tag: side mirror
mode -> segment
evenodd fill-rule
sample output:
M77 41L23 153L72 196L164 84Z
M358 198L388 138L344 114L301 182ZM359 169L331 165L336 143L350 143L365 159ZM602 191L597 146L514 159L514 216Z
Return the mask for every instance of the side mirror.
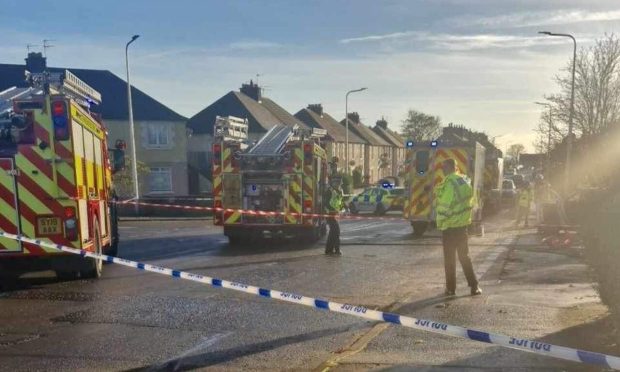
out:
M112 172L113 174L121 171L125 169L125 151L122 149L113 149L112 151L113 157Z

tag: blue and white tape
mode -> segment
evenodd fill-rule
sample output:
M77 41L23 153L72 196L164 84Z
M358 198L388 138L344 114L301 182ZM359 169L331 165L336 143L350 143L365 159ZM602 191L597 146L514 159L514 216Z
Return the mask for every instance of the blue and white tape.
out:
M186 272L99 254L33 239L0 231L0 237L12 239L58 250L69 253L101 260L160 274L242 292L268 298L307 306L329 311L347 314L366 319L391 323L411 328L482 342L570 361L598 365L620 370L620 357L581 350L526 339L516 338L448 324L378 311L355 305L338 303L322 299L309 297L292 293L262 288Z

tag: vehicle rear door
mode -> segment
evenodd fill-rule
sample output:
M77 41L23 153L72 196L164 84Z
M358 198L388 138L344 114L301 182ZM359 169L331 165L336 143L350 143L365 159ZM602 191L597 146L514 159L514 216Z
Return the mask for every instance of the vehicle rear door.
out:
M17 183L16 178L18 174L18 170L16 169L12 158L0 158L0 209L2 212L0 215L0 230L12 234L17 235L21 233L19 218L19 210L17 200L16 187ZM21 242L6 238L0 237L0 255L4 253L17 253L22 251Z
M363 212L367 212L374 211L375 209L376 193L376 189L372 189L366 190L363 194L359 199L359 207L358 209Z

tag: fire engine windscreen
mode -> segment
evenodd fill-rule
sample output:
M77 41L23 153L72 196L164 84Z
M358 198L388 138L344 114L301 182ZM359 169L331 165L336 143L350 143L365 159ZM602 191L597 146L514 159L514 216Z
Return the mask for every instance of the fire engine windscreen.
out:
M4 148L12 145L23 144L33 144L35 140L32 114L29 113L25 115L13 115L0 118L0 147Z
M416 169L416 173L420 174L424 174L428 171L429 163L429 155L430 157L429 151L424 150L422 151L417 151L415 155L416 155L415 164Z

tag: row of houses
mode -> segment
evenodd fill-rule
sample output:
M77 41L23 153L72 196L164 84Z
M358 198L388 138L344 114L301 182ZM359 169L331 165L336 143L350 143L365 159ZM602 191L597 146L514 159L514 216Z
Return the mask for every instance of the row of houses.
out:
M318 128L326 130L327 136L322 141L329 157L338 157L340 167L345 168L346 128L344 120L338 121L324 111L321 104L310 104L294 114L288 112L274 101L262 95L262 89L250 80L250 84L242 84L240 91L232 91L223 96L189 119L187 125L192 133L188 146L188 156L190 187L190 194L210 192L211 154L211 147L213 140L213 127L217 116L234 116L247 119L249 126L249 140L255 140L259 138L275 125L297 125L304 129ZM362 174L366 183L373 183L386 176L397 175L404 162L405 152L404 139L389 129L387 121L380 119L373 128L362 123L358 114L354 112L349 114L349 169L358 169Z
M297 125L303 129L320 128L327 130L327 136L321 140L330 157L346 158L345 153L346 130L343 120L337 120L324 111L321 104L311 104L292 114L272 100L263 96L261 88L253 82L242 85L239 91L230 91L190 118L186 118L132 85L133 112L136 135L136 147L137 159L149 169L148 175L140 180L140 196L178 196L203 194L211 192L211 151L213 128L216 116L234 116L247 119L249 124L249 138L256 141L274 125ZM20 87L25 86L25 71L36 72L69 70L102 94L103 102L97 109L104 118L111 144L118 139L125 140L130 147L126 82L111 72L104 70L47 67L46 58L40 53L30 52L24 65L12 64L0 64L0 92L15 86ZM350 168L360 170L366 183L374 183L383 177L395 175L401 170L405 155L404 139L388 128L388 123L381 118L372 128L362 123L357 113L349 113L349 157ZM340 167L344 169L344 160L340 160Z

